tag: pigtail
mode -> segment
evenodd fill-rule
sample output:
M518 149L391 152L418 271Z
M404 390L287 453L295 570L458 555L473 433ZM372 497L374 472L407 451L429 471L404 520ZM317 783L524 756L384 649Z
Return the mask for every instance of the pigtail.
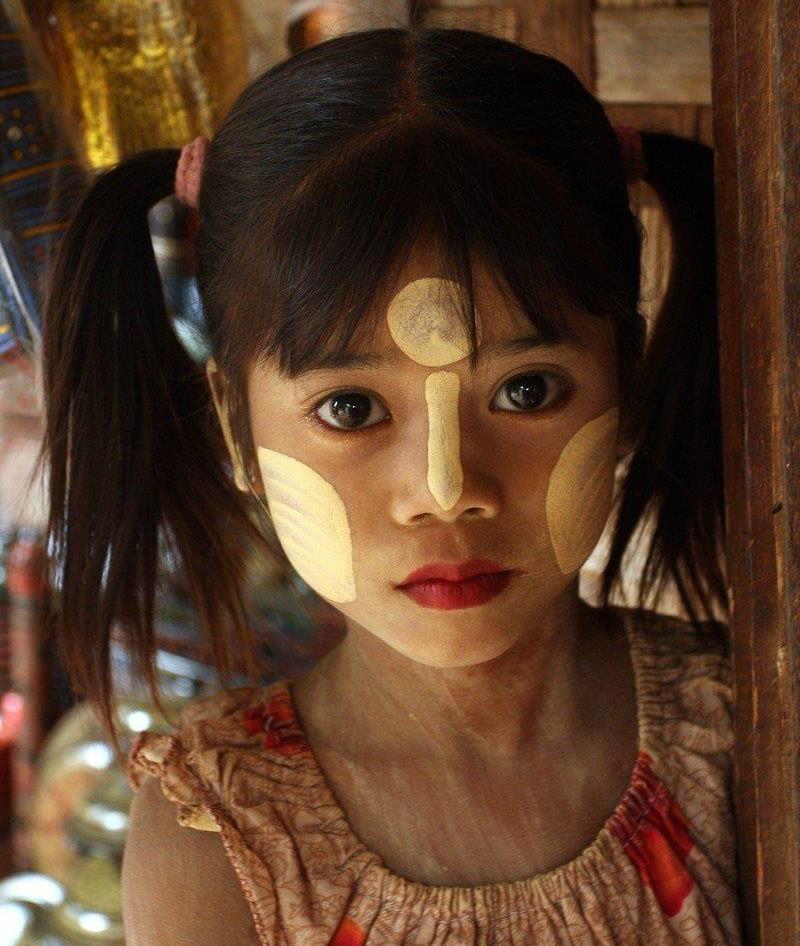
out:
M142 151L100 175L83 198L61 242L50 281L45 308L44 342L45 433L41 458L49 465L49 517L47 527L50 579L55 595L55 632L60 653L75 690L95 703L118 751L110 669L110 638L113 625L158 706L153 620L159 561L166 548L179 556L216 666L226 676L235 665L231 655L241 653L252 673L255 659L241 589L249 542L260 537L224 467L225 451L204 373L183 348L168 317L148 226L148 209L173 191L178 150Z
M637 445L621 489L608 562L603 576L601 595L606 604L614 584L620 581L622 557L645 512L652 513L652 530L639 589L638 607L654 591L653 607L669 578L675 583L682 605L694 624L701 620L696 607L700 603L705 619L727 618L728 600L723 564L725 515L722 453L720 378L716 291L713 151L702 143L668 134L642 133L642 145L646 166L645 181L655 189L667 216L672 236L672 265L666 293L644 357L639 390L630 408L632 429Z

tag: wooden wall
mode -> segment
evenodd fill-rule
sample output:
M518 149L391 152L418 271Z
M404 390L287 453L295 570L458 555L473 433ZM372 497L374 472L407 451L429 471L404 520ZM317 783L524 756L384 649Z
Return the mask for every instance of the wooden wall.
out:
M711 21L715 131L719 292L724 420L729 577L734 599L732 618L736 738L735 775L741 881L747 946L796 946L800 941L800 131L800 4L793 0L712 0Z

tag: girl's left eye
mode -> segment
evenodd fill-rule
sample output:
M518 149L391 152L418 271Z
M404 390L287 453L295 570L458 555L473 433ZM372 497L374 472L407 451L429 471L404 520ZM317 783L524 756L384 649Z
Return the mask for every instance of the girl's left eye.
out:
M492 402L492 408L499 410L506 410L514 412L530 412L549 406L553 400L564 394L567 386L563 380L557 376L538 372L530 372L512 377L501 386Z
M357 391L337 391L318 404L311 410L311 415L325 426L341 430L357 430L372 426L389 416L387 411L374 396Z

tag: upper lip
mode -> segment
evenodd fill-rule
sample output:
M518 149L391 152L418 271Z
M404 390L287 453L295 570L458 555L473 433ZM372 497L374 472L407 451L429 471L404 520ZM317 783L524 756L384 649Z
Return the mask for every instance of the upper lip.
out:
M452 582L459 582L477 575L482 574L511 571L512 569L499 563L486 559L475 558L461 563L436 562L425 565L409 574L397 587L417 582L429 580L440 580Z

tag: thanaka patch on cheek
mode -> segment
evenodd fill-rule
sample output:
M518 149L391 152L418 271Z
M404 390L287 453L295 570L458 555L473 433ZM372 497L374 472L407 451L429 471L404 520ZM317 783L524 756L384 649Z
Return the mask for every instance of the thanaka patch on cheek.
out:
M428 470L427 481L430 492L439 505L445 510L452 508L461 496L463 485L463 472L460 460L460 439L458 402L460 386L459 376L455 372L439 371L426 376L425 394L428 411Z
M258 446L257 455L269 510L278 537L289 560L300 576L320 595L338 603L352 602L356 599L351 533L344 503L332 485L310 467L295 458Z
M431 277L424 277L408 283L393 298L387 310L387 319L390 332L396 344L408 357L420 364L431 367L440 367L462 359L469 354L469 337L458 311L450 297L451 293L462 293L459 284L449 280Z
M616 406L584 425L576 432L563 449L550 475L546 498L546 515L548 527L558 566L563 574L574 572L584 564L599 540L606 523L613 496L617 429L619 412Z

